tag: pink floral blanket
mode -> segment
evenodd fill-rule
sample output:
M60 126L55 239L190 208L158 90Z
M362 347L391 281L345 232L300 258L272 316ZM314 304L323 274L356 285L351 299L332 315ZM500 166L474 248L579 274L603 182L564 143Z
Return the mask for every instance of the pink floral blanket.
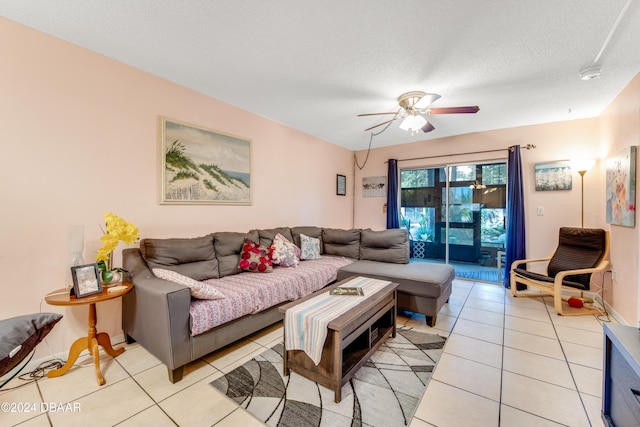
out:
M323 256L319 259L301 261L297 268L277 267L270 273L242 273L217 279L210 279L202 282L214 287L226 296L222 299L212 300L193 300L190 305L191 325L191 334L195 336L215 327L245 315L257 313L280 303L295 300L322 288L336 279L338 269L354 261L347 258L331 256Z

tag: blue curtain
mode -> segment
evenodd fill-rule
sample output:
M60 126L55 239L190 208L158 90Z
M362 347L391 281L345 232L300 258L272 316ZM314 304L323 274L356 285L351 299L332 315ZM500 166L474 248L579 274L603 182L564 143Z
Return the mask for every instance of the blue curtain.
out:
M387 222L386 227L389 229L400 228L399 213L398 199L399 185L398 178L397 159L389 159L388 162L387 209Z
M506 232L505 265L506 272L503 283L506 288L510 287L510 266L513 261L522 259L526 259L525 213L524 204L524 195L522 177L522 170L520 145L510 146L507 167L507 176L508 182Z

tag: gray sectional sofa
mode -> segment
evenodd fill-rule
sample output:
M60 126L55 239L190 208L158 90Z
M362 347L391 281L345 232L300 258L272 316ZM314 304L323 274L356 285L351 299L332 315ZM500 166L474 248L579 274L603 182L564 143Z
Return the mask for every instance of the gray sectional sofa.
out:
M418 262L409 262L409 238L406 230L399 229L378 231L354 229L348 230L314 227L283 227L271 229L252 230L247 233L219 232L197 238L167 239L142 239L139 247L123 250L123 266L127 272L125 279L133 283L133 291L123 297L123 328L129 342L137 341L167 366L171 383L182 379L184 365L281 320L281 315L277 309L282 303L253 314L246 315L196 335L191 334L190 306L192 298L189 288L180 284L158 278L151 271L155 268L169 269L199 281L215 279L240 274L259 280L262 273L243 272L238 266L245 237L268 247L278 233L300 246L300 234L319 239L322 256L346 257L353 262L337 270L335 277L339 280L352 276L366 276L399 283L398 294L398 309L425 314L428 324L435 325L437 313L450 297L454 270L449 265Z

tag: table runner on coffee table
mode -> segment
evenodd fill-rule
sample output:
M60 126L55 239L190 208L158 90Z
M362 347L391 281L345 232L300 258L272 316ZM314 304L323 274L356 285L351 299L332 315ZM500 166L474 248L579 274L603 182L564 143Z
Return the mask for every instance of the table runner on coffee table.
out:
M341 285L341 287L361 287L365 296L350 296L330 295L329 291L316 297L301 303L287 310L285 314L285 350L303 350L317 366L320 362L323 346L327 336L329 323L361 302L363 298L367 298L392 282L362 277L357 277Z

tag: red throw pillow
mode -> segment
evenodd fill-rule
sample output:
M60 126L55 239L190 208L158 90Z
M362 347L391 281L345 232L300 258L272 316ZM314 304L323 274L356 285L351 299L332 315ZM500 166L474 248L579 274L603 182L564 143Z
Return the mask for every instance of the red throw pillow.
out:
M242 249L241 260L238 267L246 271L264 273L272 272L273 268L272 255L273 251L271 248L267 248L247 238L245 238L244 244Z

